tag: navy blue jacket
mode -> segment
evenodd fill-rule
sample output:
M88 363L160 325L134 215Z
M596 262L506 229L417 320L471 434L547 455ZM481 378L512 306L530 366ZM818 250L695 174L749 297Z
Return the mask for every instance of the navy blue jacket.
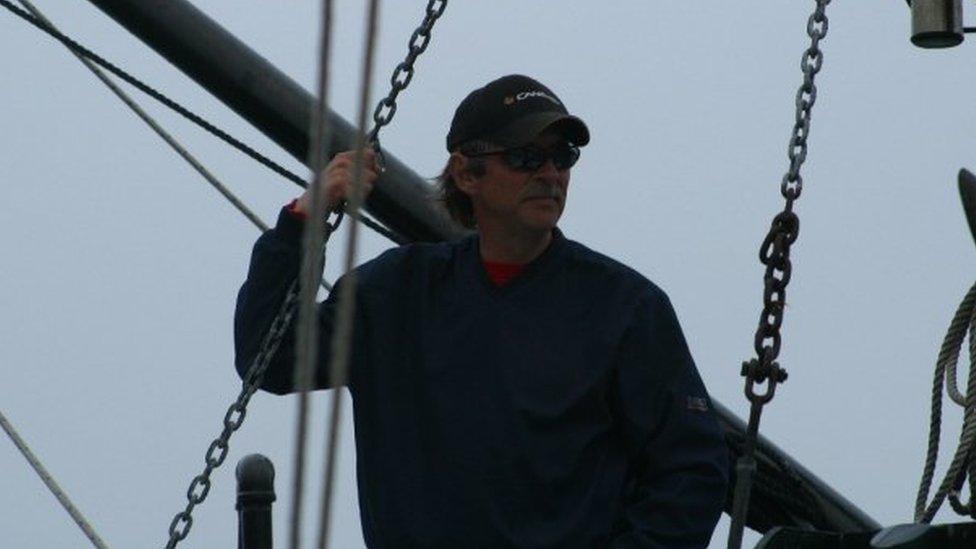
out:
M668 298L658 287L631 269L566 238L557 230L549 248L508 285L498 288L490 282L480 260L476 235L452 243L416 244L393 249L357 268L357 297L349 387L353 398L360 507L365 541L370 548L705 548L720 514L726 493L728 455L720 429ZM247 278L239 294L235 323L238 371L243 375L254 359L273 316L299 268L302 223L282 211L276 227L258 238ZM292 391L294 333L283 343L263 382L263 389L280 394ZM327 368L337 291L320 305L321 343L316 388L330 387Z

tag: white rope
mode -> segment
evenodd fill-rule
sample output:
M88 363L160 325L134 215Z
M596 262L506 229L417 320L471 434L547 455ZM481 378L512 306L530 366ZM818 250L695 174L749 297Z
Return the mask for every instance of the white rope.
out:
M94 546L100 549L106 549L107 546L81 512L72 502L68 496L51 475L32 451L27 444L19 435L7 418L0 411L0 425L11 439L15 445L44 483Z
M122 90L95 64L72 50L73 55L78 59L124 103L183 158L246 217L263 232L268 229L267 225L224 185L184 147L164 129L127 94ZM71 501L29 449L6 419L0 415L0 422L5 430L47 486L70 515L96 547L102 548L106 546ZM56 30L55 25L38 9L28 0L19 0L22 6L40 21Z
M298 407L294 459L292 505L289 538L289 546L293 549L299 549L301 545L300 534L301 530L309 408L309 392L312 388L315 368L318 361L318 321L316 311L316 281L321 277L325 264L325 218L327 214L322 196L325 191L322 176L326 162L323 144L327 143L328 99L328 89L332 28L332 0L323 0L320 43L317 104L312 116L311 143L309 150L311 172L309 188L311 203L303 236L303 248L296 343L296 366L294 374L294 385L298 392Z
M332 354L330 362L330 380L337 387L332 393L330 422L327 443L322 502L317 548L324 549L328 546L341 413L342 392L341 387L347 379L355 310L356 288L355 266L358 248L358 223L350 223L347 229L347 242L345 262L345 278L338 301L335 326L332 341ZM359 213L364 197L365 149L367 145L367 116L370 105L370 94L378 19L379 0L370 0L367 17L368 21L364 58L362 68L359 110L357 119L358 135L351 191L347 201L346 212L354 221L358 221Z
M210 184L257 228L263 232L268 230L268 225L264 222L225 185L216 177L137 103L121 89L96 65L81 55L68 48L76 58L80 61L122 101L201 175ZM18 0L36 18L53 29L58 30L29 0ZM324 278L319 284L329 292L333 288Z
M73 55L81 62L124 103L208 182L212 186L255 226L262 231L266 231L270 228L225 185L216 177L133 99L117 85L95 64L71 49ZM51 28L56 29L53 23L28 0L18 0L36 18ZM316 289L316 282L330 292L333 287L317 274L306 286ZM92 539L97 546L103 546L99 540ZM79 515L76 522L85 520ZM67 510L75 517L71 509ZM316 291L312 290L313 299ZM317 144L316 150L322 146Z
M96 65L71 49L73 55L77 58L121 100L214 187L219 192L256 226L264 232L269 227L205 167L174 138L164 129L129 96L122 90ZM27 0L19 0L21 4L39 20L54 29L57 29L42 13Z

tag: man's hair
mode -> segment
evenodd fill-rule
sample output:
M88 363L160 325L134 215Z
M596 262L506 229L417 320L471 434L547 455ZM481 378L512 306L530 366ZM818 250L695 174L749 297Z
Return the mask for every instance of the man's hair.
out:
M437 179L438 187L438 199L446 208L452 219L468 229L474 229L476 225L471 199L456 184L450 170L450 159ZM485 159L477 157L467 157L467 155L486 151L492 146L489 142L476 140L467 142L457 147L456 151L466 157L465 171L476 177L480 177L486 174Z

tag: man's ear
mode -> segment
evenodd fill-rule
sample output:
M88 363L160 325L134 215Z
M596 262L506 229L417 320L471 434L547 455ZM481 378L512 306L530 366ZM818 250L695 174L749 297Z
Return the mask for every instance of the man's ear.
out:
M455 152L451 154L449 161L449 171L457 187L463 192L469 196L475 192L476 188L476 178L468 167L469 159L459 153Z

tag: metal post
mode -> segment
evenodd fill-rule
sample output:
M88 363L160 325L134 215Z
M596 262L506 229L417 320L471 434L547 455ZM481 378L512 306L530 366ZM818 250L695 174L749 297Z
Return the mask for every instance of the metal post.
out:
M272 549L272 503L276 499L274 491L274 468L272 462L265 456L258 454L250 454L239 461L236 470L238 486L236 507L239 519L238 538L238 549Z

